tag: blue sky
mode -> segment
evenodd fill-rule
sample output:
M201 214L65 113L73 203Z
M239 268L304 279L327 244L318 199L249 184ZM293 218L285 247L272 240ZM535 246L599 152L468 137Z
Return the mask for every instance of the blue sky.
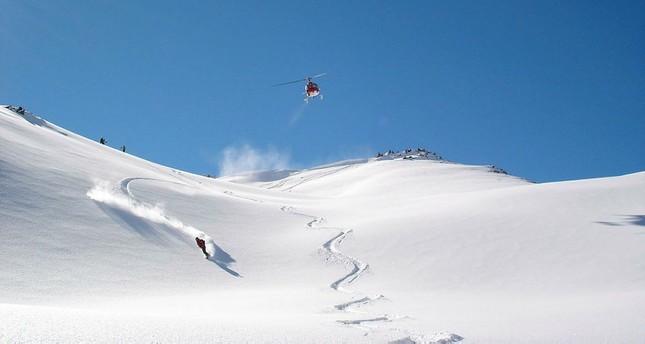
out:
M218 174L220 169L249 166L259 168L304 168L348 158L369 157L380 151L425 147L452 161L469 164L494 164L515 175L542 182L618 175L645 170L645 1L116 1L66 1L0 0L0 41L2 45L0 103L20 105L54 123L94 140L104 136L113 148L126 144L130 153L158 163L199 174ZM271 85L325 72L329 74L317 80L325 99L302 103L304 83L275 87Z

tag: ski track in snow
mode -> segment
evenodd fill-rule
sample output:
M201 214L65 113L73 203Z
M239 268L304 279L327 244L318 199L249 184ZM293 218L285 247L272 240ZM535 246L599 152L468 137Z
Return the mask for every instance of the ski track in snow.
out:
M333 306L336 311L355 315L358 319L341 319L336 321L343 325L355 327L364 331L365 337L376 331L389 331L405 337L390 343L418 343L439 344L460 343L464 338L456 334L445 332L427 335L396 328L384 328L379 325L410 317L404 315L378 314L371 314L358 310L362 306L372 304L376 302L388 300L382 293L375 296L354 297L354 300ZM280 209L287 213L312 219L306 224L308 228L341 231L321 246L320 250L328 256L327 261L339 262L346 266L351 266L352 271L329 285L334 290L351 294L356 294L347 287L364 274L370 268L368 264L339 250L338 246L354 231L352 229L328 227L323 226L324 218L297 212L291 206L284 206Z
M183 185L189 184L150 178L125 178L118 183L116 187L110 187L110 184L106 182L97 183L92 189L87 192L87 196L96 202L100 203L110 208L111 212L115 214L121 214L125 212L140 219L162 225L166 228L166 232L178 239L190 245L196 246L194 240L197 236L205 241L206 249L210 256L209 260L213 262L230 274L237 277L242 277L228 266L235 261L231 256L219 247L209 235L191 226L185 224L177 219L166 215L164 211L160 206L147 204L137 200L130 189L130 184L134 181L138 181L142 180ZM126 219L123 221L127 223L141 234L142 230L135 228L140 227L139 223L133 223ZM147 233L155 230L146 228Z
M292 192L295 188L300 186L311 181L319 179L330 175L335 174L349 168L355 168L357 165L350 164L348 165L339 167L330 171L318 174L313 175L308 177L299 177L302 179L294 184L282 189L282 187L286 185L289 180L288 178L282 179L279 183L265 187L268 189L276 189L288 192ZM307 216L309 215L301 214L300 215Z
M322 247L324 251L329 253L333 257L347 265L353 266L353 270L342 278L332 283L330 287L335 290L349 292L345 287L345 286L350 284L362 275L369 267L369 265L357 259L343 253L337 249L337 246L341 244L348 234L352 233L352 229L346 230L342 228L340 233L325 243L324 243Z
M296 212L294 209L288 206L283 206L282 211L299 216L313 219L307 223L307 227L314 229L339 230L340 232L321 246L320 250L328 256L328 261L334 261L351 267L352 271L329 285L329 287L339 292L354 293L347 287L365 273L369 269L369 265L356 258L344 253L337 248L347 236L354 231L350 229L327 227L321 225L325 222L324 218ZM405 317L385 314L383 315L371 316L361 319L341 320L337 320L338 323L359 328L366 332L366 336L373 329L367 324L374 323L389 322ZM376 301L386 299L382 294L374 297L366 296L346 303L335 305L334 308L338 311L353 314L368 315L358 310L357 306L366 305Z
M236 197L242 199L260 203L263 203L263 201L256 199L239 195L231 191L226 190L228 191L223 191L223 193L229 196Z

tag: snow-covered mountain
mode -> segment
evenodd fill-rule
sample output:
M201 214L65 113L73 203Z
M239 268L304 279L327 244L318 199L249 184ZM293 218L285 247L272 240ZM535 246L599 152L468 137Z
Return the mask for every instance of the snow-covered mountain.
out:
M28 112L22 115L2 106L0 116L0 342L298 342L497 343L501 342L636 343L645 340L645 173L589 180L534 184L490 166L472 166L448 162L422 149L296 171L262 171L213 179L161 166L81 137ZM205 259L194 238L203 238L211 258Z

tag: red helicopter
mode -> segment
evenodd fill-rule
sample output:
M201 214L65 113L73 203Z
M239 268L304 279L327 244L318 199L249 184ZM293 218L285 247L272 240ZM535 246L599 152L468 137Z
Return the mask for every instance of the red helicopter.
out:
M274 85L272 86L280 86L299 82L306 81L305 90L305 94L306 96L303 101L307 104L310 98L314 98L319 95L321 100L323 99L323 95L320 92L318 85L312 81L312 79L326 75L328 73L323 73L313 76L307 77L303 79L282 83Z

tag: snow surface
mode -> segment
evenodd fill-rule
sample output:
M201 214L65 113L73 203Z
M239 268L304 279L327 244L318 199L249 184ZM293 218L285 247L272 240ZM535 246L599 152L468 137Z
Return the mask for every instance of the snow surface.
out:
M636 343L645 341L645 173L536 185L490 166L472 166L448 162L417 150L400 155L350 161L299 171L262 171L213 179L161 166L89 140L28 113L21 115L2 107L0 117L0 342L202 342L455 343L547 343ZM206 261L194 238L203 237L213 258Z

